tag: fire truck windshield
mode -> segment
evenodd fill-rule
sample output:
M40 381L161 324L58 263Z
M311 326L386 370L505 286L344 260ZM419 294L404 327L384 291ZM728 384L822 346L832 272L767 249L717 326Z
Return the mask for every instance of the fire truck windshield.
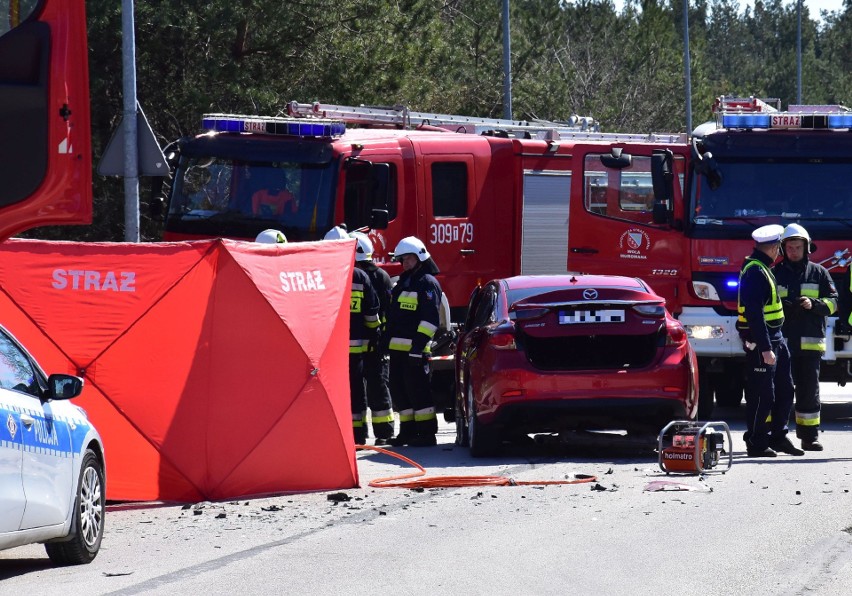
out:
M852 219L852 187L847 183L852 177L852 163L849 159L831 161L827 159L795 160L745 160L730 161L717 158L719 172L722 181L713 191L706 176L695 175L692 186L690 211L695 229L735 225L751 228L765 224L768 220L781 223L797 220L816 222L816 227L828 231L842 228L849 232L844 220Z
M263 229L272 228L282 230L289 240L320 240L332 224L334 201L334 162L316 163L301 163L294 161L266 162L244 161L229 158L200 156L184 156L176 169L171 191L166 226L166 231L170 239L201 237L224 237L252 239Z

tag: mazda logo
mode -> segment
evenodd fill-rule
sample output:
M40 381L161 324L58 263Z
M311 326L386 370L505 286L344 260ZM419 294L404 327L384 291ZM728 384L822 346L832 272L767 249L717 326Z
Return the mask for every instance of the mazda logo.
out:
M589 300L593 300L597 299L598 295L598 292L594 289L585 289L583 292L583 298Z

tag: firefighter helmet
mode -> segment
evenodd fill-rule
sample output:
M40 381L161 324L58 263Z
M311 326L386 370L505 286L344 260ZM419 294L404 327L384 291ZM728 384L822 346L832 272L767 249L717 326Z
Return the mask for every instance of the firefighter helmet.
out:
M403 255L412 254L416 255L419 261L422 262L430 258L430 254L427 250L423 242L414 236L410 236L402 239L398 244L394 252L394 260L400 260Z
M357 245L356 244L355 259L357 261L368 261L372 260L372 255L374 248L372 243L368 236L364 233L355 231L349 234L350 237L356 239Z
M257 235L255 241L259 243L287 243L287 239L283 232L273 229L266 229Z
M786 226L781 238L783 244L792 239L799 239L804 240L808 248L808 252L813 252L814 248L808 232L802 225L795 223L791 223Z
M337 240L348 239L349 237L345 229L339 226L335 226L326 233L323 240Z

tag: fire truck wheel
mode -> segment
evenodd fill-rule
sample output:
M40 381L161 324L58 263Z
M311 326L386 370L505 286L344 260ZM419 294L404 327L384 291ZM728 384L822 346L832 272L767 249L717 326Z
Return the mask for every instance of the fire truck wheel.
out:
M479 422L476 411L473 388L469 387L467 392L468 396L467 403L468 408L467 417L467 428L470 452L472 457L478 458L491 456L495 454L499 445L499 438L494 429Z
M711 382L713 386L717 405L721 407L738 407L742 401L745 382L742 367L736 365L726 366L722 373L711 375Z

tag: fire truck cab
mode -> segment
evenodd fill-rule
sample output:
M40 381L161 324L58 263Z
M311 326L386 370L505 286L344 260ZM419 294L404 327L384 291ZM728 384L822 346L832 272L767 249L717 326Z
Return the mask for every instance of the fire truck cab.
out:
M44 0L32 2L4 2L0 22L0 181L0 240L33 227L48 225L91 223L92 207L89 91L85 13L83 0Z
M739 269L753 247L751 230L769 223L805 225L818 248L809 258L824 265L837 277L849 262L852 192L848 183L852 173L852 111L841 106L790 106L786 112L759 99L721 97L716 104L716 121L699 126L687 142L660 144L648 159L645 147L631 145L620 148L622 158L636 160L639 152L649 163L650 181L642 179L643 187L651 186L655 204L643 221L629 216L624 209L630 199L622 192L617 196L621 211L608 209L616 204L608 200L605 212L591 190L571 195L569 269L597 273L619 273L641 277L667 299L668 306L684 324L699 358L701 397L699 418L709 415L714 401L724 405L738 404L744 392L743 347L735 328ZM822 379L843 384L852 376L852 346L847 335L837 335L834 316L828 319L828 347L822 367ZM575 151L575 161L583 160L588 178L590 158Z

